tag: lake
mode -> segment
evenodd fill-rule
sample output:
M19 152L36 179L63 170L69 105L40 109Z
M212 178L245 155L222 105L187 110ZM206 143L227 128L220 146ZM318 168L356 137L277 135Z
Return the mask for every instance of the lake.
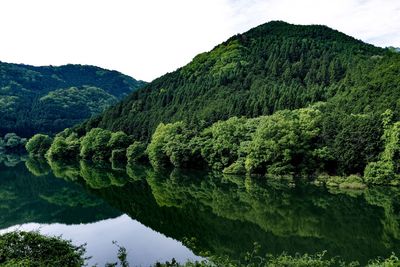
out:
M15 159L12 164L0 164L0 233L17 229L24 230L37 230L44 234L60 235L76 244L87 243L87 255L92 257L88 263L103 266L107 262L116 261L117 247L113 240L128 250L128 259L132 266L148 266L158 261L166 261L174 258L181 262L188 260L199 260L205 252L215 255L226 255L234 259L253 248L254 241L261 245L261 253L279 254L285 251L290 254L301 253L314 253L326 250L329 256L338 256L347 261L356 260L364 264L370 259L400 251L400 190L396 188L377 187L358 191L346 191L303 183L278 182L260 177L253 178L195 171L168 170L158 171L149 166L139 165L126 167L116 166L101 166L82 161L68 164L57 162L48 163L32 159L19 162Z

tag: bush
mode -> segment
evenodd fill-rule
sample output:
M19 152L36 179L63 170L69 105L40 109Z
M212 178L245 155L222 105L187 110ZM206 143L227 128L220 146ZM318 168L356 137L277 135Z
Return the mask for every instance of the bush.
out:
M244 167L244 162L242 160L238 160L238 161L233 163L228 167L223 170L223 173L228 174L245 174L246 172L245 165Z
M41 235L36 232L23 232L16 231L0 235L0 266L64 266L79 267L84 265L86 258L84 258L85 248L84 246L75 246L69 241L63 240L57 237L49 237Z
M383 161L379 161L377 162L373 162L369 163L365 169L364 174L365 181L370 184L387 184L396 177L396 175L394 171L394 167L392 162Z

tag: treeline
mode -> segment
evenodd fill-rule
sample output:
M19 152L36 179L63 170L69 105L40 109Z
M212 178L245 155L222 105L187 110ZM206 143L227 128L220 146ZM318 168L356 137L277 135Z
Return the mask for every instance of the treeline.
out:
M45 156L50 159L63 160L83 159L98 162L110 161L116 164L133 163L147 158L155 168L198 168L218 170L228 174L281 175L316 177L320 175L346 175L355 174L362 177L365 169L365 182L373 184L397 184L400 180L399 172L400 122L393 122L393 112L389 110L379 116L372 114L348 115L328 113L326 103L319 103L307 108L277 111L272 115L254 118L234 117L224 121L219 121L208 127L194 126L181 121L167 124L161 123L156 129L149 144L138 141L121 131L115 132L95 127L81 137L71 129L67 129L53 139L46 135L38 134L31 138L25 147L31 155Z
M82 159L97 162L111 161L117 164L132 163L144 160L146 147L144 143L134 141L132 137L121 131L117 132L113 132L99 128L95 128L90 131L84 136L80 137L74 132L68 128L58 134L53 138L44 134L35 134L26 144L26 149L29 154L34 157L45 157L51 160L65 160L73 161L78 159Z
M147 148L148 157L153 166L158 167L174 166L180 168L204 166L231 174L285 175L317 178L320 175L341 175L346 176L353 174L360 176L365 183L374 184L399 184L399 156L400 142L399 135L400 123L393 121L393 112L389 110L379 116L372 114L349 115L345 116L327 112L325 104L321 103L307 108L279 111L271 115L248 119L244 118L233 117L225 121L220 121L202 130L197 130L183 122L160 124L157 128Z

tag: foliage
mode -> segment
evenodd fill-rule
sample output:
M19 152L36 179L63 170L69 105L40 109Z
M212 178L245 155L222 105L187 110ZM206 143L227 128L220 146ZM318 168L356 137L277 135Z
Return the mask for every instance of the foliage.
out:
M306 108L290 111L280 111L271 115L250 119L233 117L226 121L219 121L199 133L189 130L183 121L170 124L161 124L156 130L148 147L149 158L153 166L160 167L171 163L176 167L194 167L204 160L212 169L224 170L225 173L266 173L273 174L312 173L318 168L315 162L324 160L318 152L321 148L317 141L319 136L322 113L316 108ZM200 151L200 155L195 153Z
M86 258L84 258L85 251L85 246L75 246L69 241L56 237L50 237L44 236L36 232L22 232L16 231L0 235L0 264L7 266L72 266L80 267L84 265Z
M241 157L243 157L244 150L242 145L249 141L257 126L260 120L261 119L250 119L233 117L225 121L220 121L215 123L203 131L200 141L198 144L202 156L211 167L215 169L222 169L227 167Z
M248 172L257 172L275 174L289 174L296 171L298 173L302 172L308 169L315 169L313 153L316 148L315 143L319 133L319 126L321 118L321 112L315 109L309 108L307 109L301 109L293 111L286 111L278 112L261 120L248 147L248 155L246 156L245 165Z
M12 152L19 152L24 149L25 146L27 142L27 140L26 138L22 138L17 135L14 133L6 133L3 139L0 136L0 151L3 150L4 150L9 153Z
M25 147L27 151L30 155L35 156L43 157L46 153L50 147L53 141L52 138L47 135L41 134L36 134L31 138L30 138Z
M141 161L145 157L146 145L143 143L138 141L134 141L127 149L126 152L126 156L128 163L132 163L131 164Z
M337 134L333 140L326 140L326 142L331 148L333 159L335 159L337 163L337 173L362 173L367 163L376 160L380 150L381 152L382 143L381 138L383 131L380 121L381 119L379 115L367 114L352 114L344 116L340 116L338 123L335 125L331 125L330 127L335 127ZM325 123L324 131L328 131L327 126Z
M108 145L111 138L112 133L110 131L99 128L95 128L90 131L82 138L81 143L80 156L84 159L89 159L95 161L102 161L110 159L111 151Z
M119 132L113 132L111 135L111 137L107 145L111 150L118 149L125 149L131 144L132 140L130 137L123 132L121 131L117 131Z
M391 120L393 115L391 111L387 110L383 115L384 133L382 137L384 144L384 150L381 154L377 162L370 162L367 166L365 170L365 178L368 183L375 184L381 184L400 183L400 122L393 123Z
M76 133L71 133L71 134L65 137L61 134L56 136L53 141L49 149L46 153L46 157L53 159L73 160L76 159L80 152L80 141Z
M372 110L385 104L383 99L387 99L392 95L398 95L396 82L390 82L389 94L379 94L386 88L379 88L366 103L361 87L371 80L380 79L377 75L363 79L371 69L375 73L386 71L399 56L386 50L369 45L324 26L315 25L309 26L292 25L284 22L274 21L259 26L247 32L232 37L209 52L199 54L189 64L155 80L140 90L133 92L129 97L98 117L92 119L79 128L83 131L87 131L94 127L101 127L114 131L121 130L134 136L136 140L148 141L160 123L172 123L178 121L198 125L202 122L208 127L215 122L235 116L254 117L273 114L277 110L302 108L319 101L326 101L340 94L333 107L360 108L349 101L344 104L346 93L356 88L352 99L357 102L356 94L363 95L362 102ZM384 79L398 78L394 68ZM399 97L395 97L386 104L392 104ZM380 98L379 103L374 103L373 98Z
M74 65L38 67L0 62L0 135L10 132L14 132L20 136L29 137L36 133L52 134L74 125L97 114L135 90L146 84L115 71L111 71L92 66Z
M164 167L170 164L176 167L184 167L193 162L194 158L190 142L193 132L189 129L187 125L182 122L177 122L170 124L165 124L161 123L157 128L147 148L147 152L150 162L156 167Z
M125 149L116 149L112 150L110 161L113 163L126 163L127 161L127 150Z

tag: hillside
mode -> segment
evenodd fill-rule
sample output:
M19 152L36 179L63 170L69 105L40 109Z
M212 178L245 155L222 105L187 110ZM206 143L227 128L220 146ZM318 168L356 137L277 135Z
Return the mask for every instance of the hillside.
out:
M368 76L371 69L383 68L390 51L369 45L330 28L318 25L306 26L292 25L284 22L274 21L254 28L245 33L234 36L211 51L198 55L187 65L163 76L130 95L121 102L98 117L91 120L84 125L86 130L95 127L100 127L115 131L122 130L141 140L148 140L160 122L171 122L183 120L193 125L209 126L215 121L227 119L233 116L253 117L271 114L278 110L300 108L319 101L326 101L336 95L345 93L354 94L358 93L348 88L365 84L364 77Z
M55 133L80 122L100 112L145 84L121 73L92 66L76 65L68 65L57 67L50 66L38 67L0 62L0 136L13 131L19 135L28 137L38 132Z

